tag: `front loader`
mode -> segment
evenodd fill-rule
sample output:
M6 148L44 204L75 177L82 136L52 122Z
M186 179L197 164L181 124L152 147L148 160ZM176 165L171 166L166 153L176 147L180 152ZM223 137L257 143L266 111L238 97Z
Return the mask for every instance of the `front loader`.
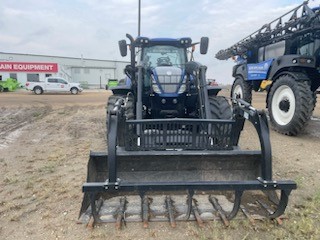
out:
M119 229L122 222L141 221L146 228L151 221L169 221L173 227L177 221L197 220L199 225L203 225L203 221L221 218L227 226L228 221L236 216L240 208L249 218L250 212L246 207L248 198L256 204L255 196L260 196L259 203L270 212L265 216L272 219L280 217L285 211L290 193L296 186L295 182L287 180L272 180L272 159L268 125L265 113L257 110L241 99L234 99L237 103L232 109L227 99L217 95L221 89L216 86L209 86L205 78L206 67L195 61L193 55L196 45L200 44L200 54L206 54L208 46L208 38L202 37L200 43L193 43L190 38L173 39L169 38L153 38L139 37L134 39L128 34L129 44L124 40L119 41L121 55L126 57L128 45L131 53L131 64L125 67L125 72L127 76L126 83L112 88L113 94L108 100L107 109L107 152L91 152L88 167L87 181L83 186L84 196L80 213L80 222L87 223L91 226L104 222L115 222ZM241 132L246 119L252 123L257 133L260 143L260 149L252 151L240 149L238 145ZM268 201L264 194L256 194L258 190L270 196L277 196L274 192L280 192L280 199L276 199L270 210L263 201ZM244 203L240 204L244 192L249 192Z

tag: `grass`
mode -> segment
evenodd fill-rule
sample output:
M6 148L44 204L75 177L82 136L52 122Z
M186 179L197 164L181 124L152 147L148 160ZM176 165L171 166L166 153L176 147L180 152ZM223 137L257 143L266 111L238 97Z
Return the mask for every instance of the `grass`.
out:
M303 186L305 182L305 177L304 176L300 176L296 178L295 177L295 182L296 182L298 186Z
M18 180L19 179L15 178L11 177L13 178L7 177L4 179L4 183L7 184L13 184L18 182Z
M37 118L41 116L43 113L41 112L33 112L32 115L33 118Z
M40 172L45 173L53 173L55 172L57 167L56 164L48 164L39 169Z

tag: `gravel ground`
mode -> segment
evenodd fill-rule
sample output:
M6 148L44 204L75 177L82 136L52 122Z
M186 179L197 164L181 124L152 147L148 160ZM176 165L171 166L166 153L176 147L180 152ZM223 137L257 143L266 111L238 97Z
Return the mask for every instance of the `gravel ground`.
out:
M90 150L101 151L106 150L105 127L105 104L111 91L91 90L78 95L62 94L46 94L38 96L26 91L0 94L0 235L0 239L163 239L226 239L241 238L245 239L266 238L274 230L262 230L258 231L252 228L241 226L241 231L237 224L227 230L219 223L208 223L205 229L200 231L194 222L180 223L174 230L166 223L151 223L149 229L144 229L140 223L130 223L123 231L116 231L113 224L96 227L93 231L87 230L83 224L76 224L82 199L81 187L86 178L86 167ZM273 156L274 178L279 179L291 179L297 181L299 188L292 195L287 213L292 215L309 201L319 189L320 169L320 104L317 105L312 120L303 132L297 137L284 136L271 130L271 139L273 150ZM250 149L257 145L256 137L252 137L254 128L246 124L245 128L241 137L240 146L244 149ZM253 105L258 109L265 108L265 93L255 93Z

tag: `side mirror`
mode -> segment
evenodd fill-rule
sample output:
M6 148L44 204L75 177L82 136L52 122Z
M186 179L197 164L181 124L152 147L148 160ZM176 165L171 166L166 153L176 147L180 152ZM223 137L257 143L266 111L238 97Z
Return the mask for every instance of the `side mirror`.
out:
M200 43L200 53L202 54L206 54L208 50L208 48L209 38L207 37L202 37Z
M127 45L126 40L121 40L118 42L120 51L122 57L125 57L127 54Z

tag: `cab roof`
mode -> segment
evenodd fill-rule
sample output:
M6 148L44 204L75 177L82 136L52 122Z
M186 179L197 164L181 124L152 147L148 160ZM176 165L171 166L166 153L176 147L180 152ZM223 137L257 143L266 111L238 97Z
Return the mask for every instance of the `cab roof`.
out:
M187 48L192 46L192 39L188 37L178 38L152 38L142 37L140 36L139 38L138 36L134 42L135 45L139 47L145 47L159 45L166 45L184 48Z

